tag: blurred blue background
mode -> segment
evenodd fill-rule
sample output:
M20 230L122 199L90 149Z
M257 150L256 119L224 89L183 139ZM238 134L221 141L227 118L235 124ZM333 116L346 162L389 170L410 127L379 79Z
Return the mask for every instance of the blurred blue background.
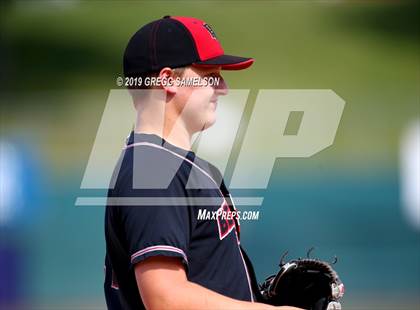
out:
M420 228L418 224L418 203L406 203L404 192L416 183L404 181L407 176L419 171L406 160L406 153L414 152L418 138L408 138L410 129L420 118L419 86L420 79L419 2L391 1L325 1L321 2L197 1L162 2L106 1L3 1L0 5L1 175L0 243L1 299L16 308L61 309L105 309L102 290L104 246L103 225L103 207L76 207L74 203L77 196L104 194L99 191L81 191L80 185L110 89L115 87L115 78L120 75L122 54L129 37L143 24L168 14L199 17L211 24L226 51L255 57L256 61L252 68L241 73L227 72L223 75L231 88L251 89L251 99L262 89L332 89L347 102L334 144L309 159L277 159L267 190L232 191L234 196L247 194L265 197L260 213L259 221L242 221L242 242L252 259L260 281L275 271L281 254L288 249L291 257L304 256L310 247L316 246L315 255L327 259L338 256L337 269L346 285L345 309L420 309ZM253 100L248 101L247 112L252 110Z

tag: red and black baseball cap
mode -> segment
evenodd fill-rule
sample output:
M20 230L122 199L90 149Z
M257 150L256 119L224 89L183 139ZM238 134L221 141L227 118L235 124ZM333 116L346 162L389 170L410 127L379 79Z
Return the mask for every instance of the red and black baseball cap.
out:
M220 66L225 70L239 70L247 68L252 65L255 59L230 55L226 55L223 50L220 43L216 37L215 33L209 25L203 21L192 17L180 17L166 16L161 19L152 22L144 26L134 34L128 43L124 55L124 76L135 76L150 72L154 72L166 67L176 68L189 65L204 66Z

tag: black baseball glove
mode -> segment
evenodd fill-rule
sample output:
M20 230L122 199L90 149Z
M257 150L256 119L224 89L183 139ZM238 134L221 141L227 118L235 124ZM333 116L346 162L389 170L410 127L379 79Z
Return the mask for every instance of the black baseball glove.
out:
M283 260L287 252L283 256L280 263L280 271L275 275L268 277L260 287L261 294L264 302L276 306L282 306L284 305L297 307L310 310L337 310L341 309L341 305L338 300L344 295L344 286L337 274L332 268L330 263L316 259L309 258L309 254L312 249L308 253L308 258L294 260L284 263ZM336 260L331 264L335 264L337 260Z

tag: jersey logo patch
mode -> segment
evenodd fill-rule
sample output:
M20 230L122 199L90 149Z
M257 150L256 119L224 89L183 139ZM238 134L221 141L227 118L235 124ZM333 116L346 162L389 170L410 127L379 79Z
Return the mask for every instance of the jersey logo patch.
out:
M229 217L230 211L229 207L225 199L219 209L217 211L217 220L219 235L219 239L222 240L234 229L235 225L234 219L233 219Z

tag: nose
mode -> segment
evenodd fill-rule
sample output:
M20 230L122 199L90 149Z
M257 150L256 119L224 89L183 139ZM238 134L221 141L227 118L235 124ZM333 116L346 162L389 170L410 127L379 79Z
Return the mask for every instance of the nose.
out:
M215 92L219 95L227 95L228 93L228 88L227 84L223 78L223 77L220 76L220 78L219 83L218 83L214 86L215 90Z

